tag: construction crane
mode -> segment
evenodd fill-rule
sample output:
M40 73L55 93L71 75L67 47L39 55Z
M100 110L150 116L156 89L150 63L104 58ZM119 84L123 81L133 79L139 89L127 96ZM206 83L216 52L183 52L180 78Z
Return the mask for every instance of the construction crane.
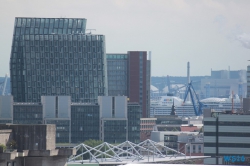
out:
M173 88L171 87L170 78L168 74L167 77L167 84L169 92L167 93L170 95L176 96L180 89L183 89L181 88L186 87L186 85L180 86L180 87L175 84L175 88Z
M5 77L4 82L2 82L0 83L2 91L2 95L5 95L6 86L8 77L8 74L5 74Z
M183 104L184 104L187 98L187 97L189 93L192 101L192 102L196 117L197 116L198 116L202 115L203 111L202 113L202 108L204 105L200 102L198 97L193 87L192 82L192 81L187 85L185 94Z

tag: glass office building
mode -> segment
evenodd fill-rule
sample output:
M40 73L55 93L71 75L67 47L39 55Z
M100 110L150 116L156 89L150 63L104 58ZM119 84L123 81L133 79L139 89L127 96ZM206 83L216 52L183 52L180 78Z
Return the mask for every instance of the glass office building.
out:
M88 104L72 103L71 108L71 141L74 143L81 143L85 141L90 139L99 140L99 128L100 120L99 105L93 104Z
M134 143L139 143L140 141L140 124L141 112L141 108L139 104L137 103L128 103L127 111L128 121L128 140Z
M107 53L107 62L108 84L108 96L127 96L130 102L136 102L140 104L142 112L142 117L147 118L150 114L150 89L151 67L151 62L150 58L147 59L147 51L129 51L126 53L119 54L115 53ZM148 55L151 55L150 51Z
M108 87L108 92L109 96L128 96L127 89L128 85L127 84L127 71L128 59L128 55L126 54L107 54L106 59L107 57L107 63Z
M16 18L15 23L10 62L11 91L15 102L41 102L41 96L71 96L72 102L86 102L97 103L97 96L103 96L107 94L106 62L105 45L105 36L101 35L85 34L86 24L86 19L74 18Z

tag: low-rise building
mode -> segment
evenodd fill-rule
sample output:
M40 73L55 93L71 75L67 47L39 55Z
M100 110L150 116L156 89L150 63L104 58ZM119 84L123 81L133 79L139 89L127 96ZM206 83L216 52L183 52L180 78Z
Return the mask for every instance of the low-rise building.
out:
M98 96L98 103L72 103L70 96L41 96L41 102L37 103L13 103L13 96L2 96L0 99L0 124L10 123L17 124L56 124L56 143L81 143L89 139L102 140L111 143L119 143L128 140L135 143L140 142L140 127L141 109L139 103L129 103L126 96Z
M150 139L151 133L153 131L154 127L156 124L156 122L157 118L141 118L140 121L140 141L144 141L148 139Z

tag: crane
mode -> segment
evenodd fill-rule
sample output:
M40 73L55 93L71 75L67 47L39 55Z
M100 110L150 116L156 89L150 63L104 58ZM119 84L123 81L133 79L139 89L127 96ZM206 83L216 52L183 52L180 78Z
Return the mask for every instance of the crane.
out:
M3 84L1 85L2 93L1 95L5 95L5 91L8 77L8 73L7 75L6 73L4 82L1 82L0 84Z
M189 84L188 82L188 85L187 85L185 94L183 104L184 104L187 98L187 97L189 93L192 101L192 102L196 117L197 116L198 116L202 115L203 111L202 113L202 108L204 105L200 102L198 97L193 87L192 82L192 80ZM195 99L196 97L196 101Z

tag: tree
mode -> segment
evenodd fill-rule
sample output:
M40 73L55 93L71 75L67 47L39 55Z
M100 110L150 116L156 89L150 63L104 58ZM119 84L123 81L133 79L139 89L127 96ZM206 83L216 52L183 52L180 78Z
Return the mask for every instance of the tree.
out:
M0 144L0 153L5 151L6 150L6 146L2 144Z

